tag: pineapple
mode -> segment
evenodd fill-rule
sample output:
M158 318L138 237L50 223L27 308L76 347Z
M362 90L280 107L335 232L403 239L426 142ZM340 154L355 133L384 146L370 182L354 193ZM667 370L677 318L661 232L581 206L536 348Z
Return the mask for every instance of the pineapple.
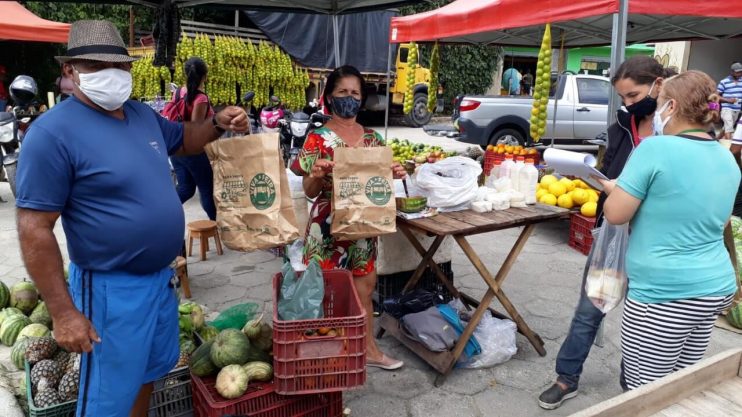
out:
M57 353L53 358L60 366L63 371L67 370L66 369L67 364L69 361L70 353L60 349Z
M51 337L40 337L30 342L26 348L25 357L29 364L33 365L41 361L53 358L59 348L55 340Z
M68 373L64 375L59 383L58 391L60 398L62 402L74 400L77 398L79 387L79 374L75 373Z
M80 354L74 353L70 353L68 361L66 365L63 369L64 374L71 373L79 374L80 370L80 364L81 358Z
M31 383L37 386L42 379L47 380L51 387L56 387L63 374L62 370L58 363L53 360L47 359L38 362L31 370Z
M59 395L56 390L52 389L47 389L45 390L39 390L34 397L34 405L38 408L45 408L57 404L61 402Z
M188 366L190 361L190 356L187 352L181 351L179 357L178 361L175 367L175 368L179 368L184 366Z

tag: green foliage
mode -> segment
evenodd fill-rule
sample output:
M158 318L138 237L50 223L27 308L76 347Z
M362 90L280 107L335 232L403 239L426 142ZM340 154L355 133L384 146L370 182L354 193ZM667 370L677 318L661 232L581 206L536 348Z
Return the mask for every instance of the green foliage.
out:
M502 55L502 48L498 46L478 45L449 45L441 44L440 53L440 63L439 78L446 86L444 96L446 111L450 111L453 98L459 93L474 94L484 94L492 84L499 60ZM433 0L410 6L401 8L399 12L403 15L408 15L436 9L451 2L453 0ZM432 44L420 44L419 48L422 61L429 69Z

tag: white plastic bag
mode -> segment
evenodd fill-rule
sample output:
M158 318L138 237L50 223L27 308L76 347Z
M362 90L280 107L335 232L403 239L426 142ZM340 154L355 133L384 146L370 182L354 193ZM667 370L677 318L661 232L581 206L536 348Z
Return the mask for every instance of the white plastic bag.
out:
M625 260L629 234L629 224L614 225L604 220L592 249L591 259L585 283L585 290L588 297L595 306L605 314L617 306L622 300L626 292L627 282L625 264Z
M304 239L298 239L292 243L288 247L288 256L290 263L292 267L295 271L300 272L306 270L307 266L303 262L303 255Z
M484 314L473 335L481 347L482 353L469 358L462 355L457 366L471 369L488 368L505 362L511 359L513 355L517 352L516 339L517 326L512 320L504 320L496 318L487 312ZM460 315L467 315L471 313L466 311L465 308L459 299L454 299L448 304L458 311Z
M460 206L466 206L477 197L478 185L477 181L482 172L481 166L474 160L464 157L450 157L435 163L422 165L416 175L416 184L426 195L429 207L442 208L450 208Z

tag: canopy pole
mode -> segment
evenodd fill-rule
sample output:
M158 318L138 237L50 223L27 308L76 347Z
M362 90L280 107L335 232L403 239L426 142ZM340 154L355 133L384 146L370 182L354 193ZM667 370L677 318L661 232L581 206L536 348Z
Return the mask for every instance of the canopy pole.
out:
M384 134L384 139L388 141L389 112L389 109L391 105L392 99L390 95L390 85L391 71L392 49L392 44L390 41L388 50L387 67L386 80L385 111Z
M338 18L338 14L333 14L332 17L333 30L334 42L334 59L337 68L341 66L340 54L339 39Z
M609 75L612 76L625 58L625 53L627 33L628 15L628 0L619 0L619 12L613 14L612 35L610 63L610 71ZM616 113L621 104L620 98L614 91L610 99L608 110L608 115L607 120L608 126L612 125L616 119Z

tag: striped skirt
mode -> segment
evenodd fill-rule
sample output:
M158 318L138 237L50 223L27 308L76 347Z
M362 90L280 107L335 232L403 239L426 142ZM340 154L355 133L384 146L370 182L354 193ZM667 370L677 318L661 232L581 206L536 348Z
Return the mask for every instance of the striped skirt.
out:
M724 297L704 297L660 303L641 303L626 297L621 328L621 340L622 358L626 388L634 389L678 370L694 364L702 359L708 346L714 323L718 315L731 304L733 298L733 294Z

